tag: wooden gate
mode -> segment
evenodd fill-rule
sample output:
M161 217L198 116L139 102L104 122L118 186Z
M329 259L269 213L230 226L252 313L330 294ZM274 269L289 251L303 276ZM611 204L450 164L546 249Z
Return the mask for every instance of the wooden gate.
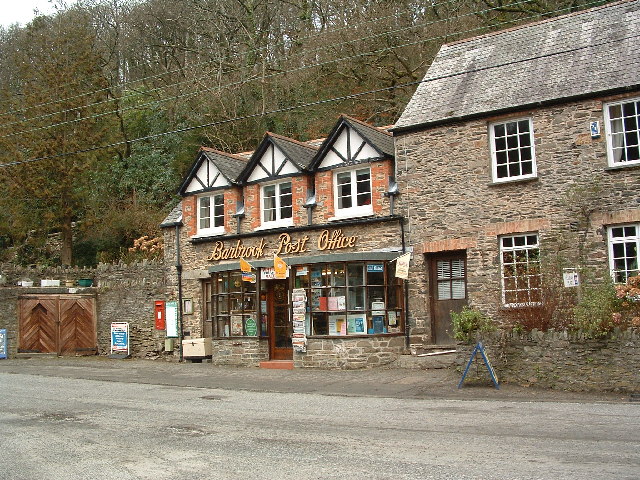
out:
M97 353L96 315L95 310L95 298L86 296L60 295L48 295L46 296L24 296L19 298L19 339L18 352L25 353L56 353L60 355L93 355Z

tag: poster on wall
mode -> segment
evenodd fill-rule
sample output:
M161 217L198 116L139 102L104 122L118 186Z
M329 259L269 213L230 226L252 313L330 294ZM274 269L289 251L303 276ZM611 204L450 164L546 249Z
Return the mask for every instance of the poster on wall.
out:
M129 355L129 323L125 322L112 322L111 325L111 354L117 353L118 354L124 354Z
M166 336L169 338L178 338L178 306L176 301L170 301L166 303Z
M0 329L0 359L6 359L8 358L7 337L7 330L5 329Z
M306 328L307 314L307 303L306 290L303 288L297 288L292 290L293 316L293 324L292 345L295 352L306 352L307 338L306 339L307 332Z

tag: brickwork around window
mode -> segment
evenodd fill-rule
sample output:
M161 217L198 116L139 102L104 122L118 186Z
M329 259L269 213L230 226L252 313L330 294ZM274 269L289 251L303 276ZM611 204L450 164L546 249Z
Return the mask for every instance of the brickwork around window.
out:
M594 202L597 206L585 239L587 265L604 270L608 269L606 226L617 223L637 222L640 215L639 203L640 168L609 168L604 131L600 138L591 138L590 123L596 121L604 125L603 104L623 98L637 98L637 91L626 95L605 97L456 123L396 135L397 178L401 194L396 205L396 212L407 217L407 244L415 248L410 275L409 299L410 323L414 326L412 342L430 339L430 322L426 254L462 248L467 252L469 303L490 313L496 313L501 307L499 236L531 232L538 233L542 253L556 235L570 232L577 219L575 212L567 203L565 194L570 187L587 188L599 185L601 190ZM488 125L524 117L533 119L537 178L503 183L493 183Z

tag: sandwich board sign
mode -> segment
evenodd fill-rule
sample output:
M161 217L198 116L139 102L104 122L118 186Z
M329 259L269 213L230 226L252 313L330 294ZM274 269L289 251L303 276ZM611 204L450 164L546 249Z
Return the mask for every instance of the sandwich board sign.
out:
M0 329L0 359L7 359L8 357L7 344L7 330L5 329Z
M475 347L471 355L457 388L461 388L464 380L473 361L476 357L479 352L490 375L494 385L496 389L499 389L499 382L496 374L487 356L483 346L482 342L478 342Z

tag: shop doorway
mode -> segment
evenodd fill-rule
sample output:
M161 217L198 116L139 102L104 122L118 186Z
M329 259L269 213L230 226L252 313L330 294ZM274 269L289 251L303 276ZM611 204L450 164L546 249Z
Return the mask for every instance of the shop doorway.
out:
M266 285L268 318L269 350L271 360L289 360L293 359L292 338L293 329L290 308L289 280L269 280L264 282Z
M466 251L433 255L428 258L431 308L431 322L432 342L437 345L455 344L453 336L451 317L450 312L460 312L467 304Z

